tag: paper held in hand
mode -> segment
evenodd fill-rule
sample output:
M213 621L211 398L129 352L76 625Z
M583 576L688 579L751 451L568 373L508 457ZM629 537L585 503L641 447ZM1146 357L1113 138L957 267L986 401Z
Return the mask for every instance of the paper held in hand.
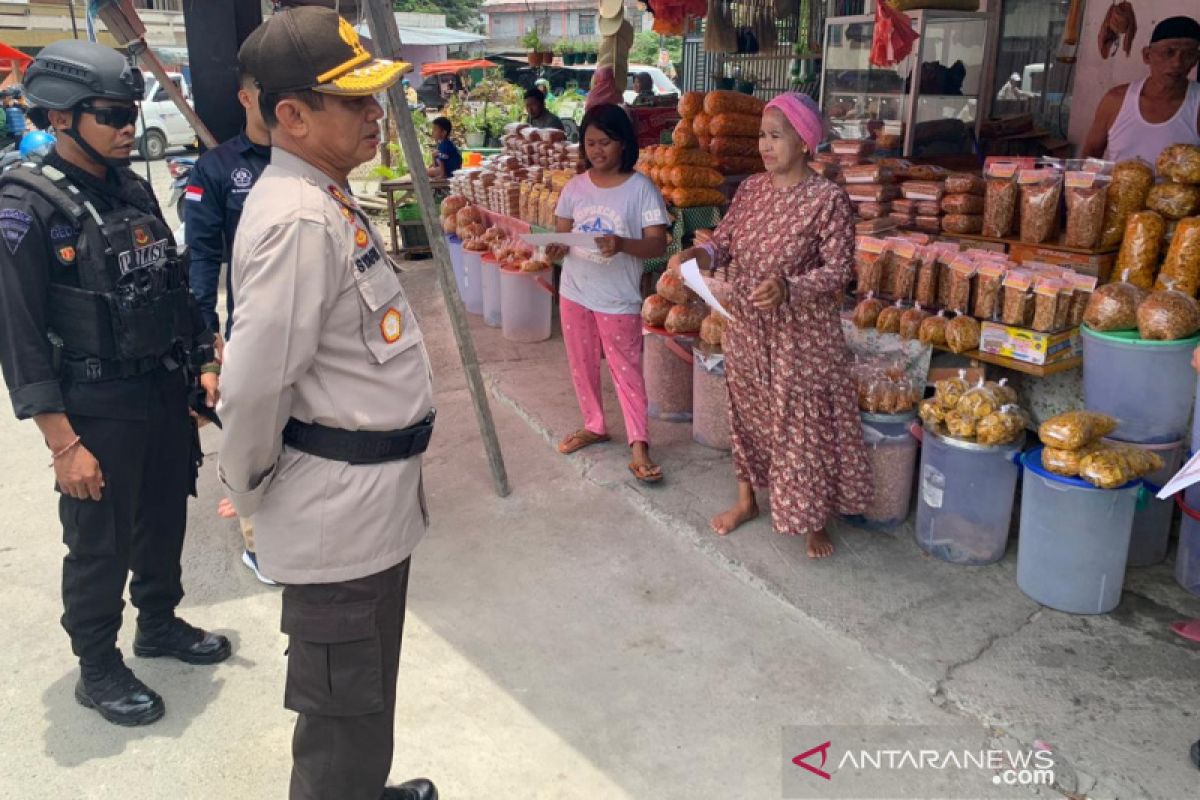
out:
M682 277L686 285L694 291L714 310L731 320L733 319L732 315L724 308L712 293L701 273L699 265L695 259L690 259L682 263L680 268Z
M596 250L596 242L597 234L587 233L570 232L568 233L524 233L519 235L522 240L533 246L544 246L556 244L572 247L578 247Z
M1200 481L1200 453L1197 453L1184 465L1182 469L1171 478L1163 487L1156 497L1162 500L1169 499L1175 494L1184 490Z

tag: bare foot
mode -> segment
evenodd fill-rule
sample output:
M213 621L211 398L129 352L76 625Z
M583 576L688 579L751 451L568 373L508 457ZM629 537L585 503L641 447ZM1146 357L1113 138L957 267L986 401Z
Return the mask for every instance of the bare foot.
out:
M237 512L231 501L227 498L223 498L218 505L217 512L220 517L226 519L231 519L237 517Z
M759 510L755 501L748 504L740 502L731 508L717 515L711 520L710 525L714 532L722 536L727 535L745 523L757 518L759 514Z
M833 555L835 549L833 543L826 530L823 529L807 534L807 554L810 559L822 559Z

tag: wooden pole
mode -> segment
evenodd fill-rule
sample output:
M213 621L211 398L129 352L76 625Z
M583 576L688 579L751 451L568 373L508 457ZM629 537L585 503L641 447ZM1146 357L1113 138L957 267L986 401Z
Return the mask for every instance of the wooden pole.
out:
M463 303L454 280L447 243L434 211L436 207L429 179L423 167L423 156L401 83L397 82L387 91L392 113L396 121L398 137L406 160L434 259L438 269L441 286L474 406L497 494L501 497L508 496L510 490L504 462ZM365 0L369 30L381 56L395 59L400 51L401 42L390 0Z

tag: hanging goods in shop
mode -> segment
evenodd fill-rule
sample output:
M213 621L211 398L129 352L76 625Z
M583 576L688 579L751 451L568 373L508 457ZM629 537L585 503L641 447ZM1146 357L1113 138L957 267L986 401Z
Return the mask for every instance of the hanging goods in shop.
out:
M891 67L904 60L912 52L914 44L919 37L906 16L885 2L876 3L874 32L870 54L870 63L875 66L884 67Z

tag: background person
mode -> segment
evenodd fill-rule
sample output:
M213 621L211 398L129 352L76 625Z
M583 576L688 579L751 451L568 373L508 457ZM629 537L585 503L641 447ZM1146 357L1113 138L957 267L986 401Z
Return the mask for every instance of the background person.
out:
M437 117L432 122L432 132L436 143L432 164L427 170L427 174L432 178L448 179L462 167L462 155L458 148L450 138L453 130L452 122L447 117Z
M603 351L619 398L632 457L628 468L640 482L656 483L662 480L662 470L650 460L646 389L642 369L641 279L644 259L659 257L665 252L668 215L659 191L649 179L633 170L639 154L632 122L622 108L609 104L589 109L581 123L582 155L587 171L572 178L564 187L555 212L557 231L595 234L596 249L553 246L547 252L553 260L565 256L560 287L560 309L565 346L584 426L564 439L557 448L565 455L599 442L609 441L603 411L599 362Z
M200 156L191 174L184 207L185 235L191 256L190 285L206 324L213 332L222 330L216 308L222 263L229 264L232 247L246 198L270 160L270 135L258 106L259 90L243 59L239 57L240 88L237 97L245 112L246 122L243 132ZM239 519L244 545L242 561L264 585L276 585L259 568L254 542L253 523L248 519ZM226 306L225 338L230 336L235 301L232 289L232 268L226 268ZM237 514L231 502L225 497L218 506L218 513L224 518L235 518ZM250 44L264 28L260 27L246 39Z
M565 130L562 120L546 108L546 97L539 88L531 88L525 92L524 101L528 122L532 126L538 128L552 128L560 130Z
M1200 84L1189 77L1200 61L1200 23L1191 17L1177 16L1165 19L1154 27L1149 46L1142 48L1142 59L1151 71L1147 78L1112 88L1101 100L1081 151L1081 158L1094 157L1117 162L1139 156L1153 168L1160 152L1170 144L1200 144Z
M780 534L807 536L807 555L815 559L832 555L834 548L825 527L830 515L859 513L871 499L872 481L861 429L855 384L848 368L851 358L841 332L840 302L854 269L854 219L845 191L812 171L808 164L823 138L822 118L814 102L804 94L786 93L769 102L762 118L759 147L767 172L746 178L707 246L692 248L671 258L673 268L692 257L704 268L724 268L734 288L726 337L726 359L734 465L738 482L736 503L711 521L714 532L724 536L759 515L755 489L770 487L773 528Z

